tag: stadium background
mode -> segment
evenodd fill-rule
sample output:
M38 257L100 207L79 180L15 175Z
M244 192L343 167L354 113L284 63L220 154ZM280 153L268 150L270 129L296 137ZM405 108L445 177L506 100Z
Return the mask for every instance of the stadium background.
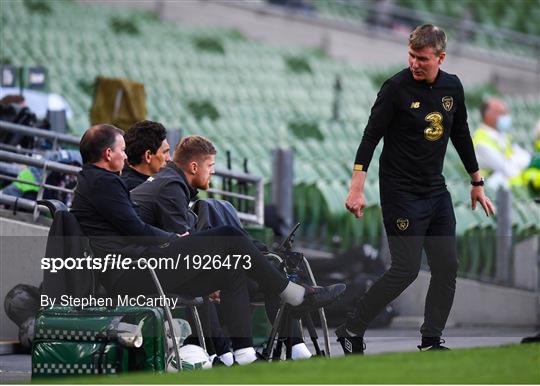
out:
M345 211L343 203L348 188L353 158L381 81L406 66L406 34L416 25L431 21L447 30L449 37L448 57L442 69L458 75L464 82L471 131L479 125L478 106L487 95L499 95L508 103L514 119L513 138L520 145L533 152L533 128L540 115L540 1L432 1L428 0L370 1L322 0L306 1L137 1L1 1L1 63L27 67L38 64L47 67L47 90L64 96L74 112L69 122L70 133L80 136L88 126L96 76L128 78L145 84L147 118L161 122L169 129L181 129L184 134L202 134L218 145L218 164L226 164L225 153L230 150L234 169L242 169L244 160L248 159L248 172L264 176L269 200L272 175L270 151L278 147L294 150L294 219L303 222L299 237L304 246L330 253L341 252L359 244L382 245L377 173L381 144L376 150L366 192L369 206L364 221L358 221ZM444 171L456 208L460 254L460 276L493 284L495 269L496 221L469 210L469 180L453 147L449 146ZM512 230L515 245L540 233L540 212L529 193L524 189L514 191ZM336 81L339 77L341 88L336 101Z
M48 72L48 89L65 97L74 111L69 130L79 135L88 127L94 80L98 76L129 78L145 84L148 119L160 121L169 129L181 128L185 134L201 134L212 140L219 150L218 164L225 164L225 153L230 150L234 167L241 169L244 157L248 159L248 172L271 179L270 151L278 146L294 150L294 217L305 224L301 229L304 240L315 240L327 250L345 250L359 241L380 245L381 233L377 178L369 178L366 194L369 205L366 221L357 221L346 213L343 202L348 186L352 161L381 81L406 65L404 44L410 27L429 19L444 26L452 21L461 25L448 25L449 42L447 71L456 73L464 80L471 130L479 124L478 106L484 96L499 93L509 103L514 119L513 139L532 152L534 123L540 115L538 68L538 47L508 40L519 32L534 36L539 34L539 1L488 1L484 7L478 2L400 1L399 15L383 15L376 13L384 2L310 1L287 2L295 7L273 6L262 1L216 2L114 2L104 5L66 1L2 1L2 61L20 66L44 65ZM444 171L458 212L460 236L494 226L493 221L483 219L479 212L468 212L468 178L454 149L450 145ZM513 202L519 215L515 220L518 239L538 230L534 223L535 206L523 191L523 195ZM350 46L347 60L341 57L339 35L333 38L336 23L348 36L345 42L359 40L358 47ZM472 275L491 275L494 271L489 256L481 256L484 261ZM501 38L478 28L474 21L481 26L516 30ZM341 83L338 118L334 112L336 77ZM310 35L312 47L298 46L309 42L293 33L305 24L303 35ZM376 176L381 145L377 149L370 175ZM111 4L147 7L143 11L111 6ZM511 79L525 80L528 87L512 86ZM181 22L161 21L159 15ZM466 262L460 268L466 273L470 267ZM415 12L405 17L403 12L413 8ZM319 23L316 30L309 30L310 24ZM464 26L464 14L470 18ZM462 30L473 25L473 31Z
M464 83L471 131L479 125L478 106L487 95L498 95L508 103L514 119L513 140L533 152L533 128L540 115L540 0L489 1L387 0L284 0L82 1L0 0L0 63L21 67L43 65L47 70L47 91L63 95L73 109L68 131L79 137L89 125L96 76L127 78L145 84L147 118L161 122L169 129L182 129L183 134L201 134L214 141L219 151L217 164L226 165L226 151L231 151L233 169L242 170L246 158L248 172L265 177L267 202L270 198L271 151L277 147L294 150L294 220L303 221L298 240L302 246L328 256L365 243L384 249L379 204L377 170L381 144L376 150L366 190L368 206L364 220L358 221L344 209L353 158L381 82L406 65L406 35L416 25L430 21L443 27L449 35L448 55L442 70L457 74ZM496 221L469 209L469 180L453 147L449 146L444 171L455 205L460 256L460 277L474 280L460 280L453 318L456 322L537 325L540 314L523 306L535 304L538 309L538 264L528 275L536 279L526 285L519 278L504 286L496 286ZM512 233L515 259L530 254L537 262L540 209L525 188L512 191ZM429 275L421 273L416 286L402 298L407 310L403 316L419 315ZM472 364L484 356L497 365L498 353L477 352L463 358L468 368L458 380L465 381L478 372ZM531 380L531 362L520 361L512 354L514 370ZM315 383L326 366L317 361L305 368ZM380 381L382 361L377 360L366 380ZM449 373L445 362L434 367L443 374ZM403 381L388 372L391 383ZM491 382L502 378L473 378ZM222 382L219 373L209 381ZM261 373L255 372L251 379L256 382ZM538 361L537 351L528 357ZM400 361L402 357L391 357L390 362ZM289 378L292 384L305 379ZM341 91L335 92L338 77ZM512 375L506 381L519 380Z

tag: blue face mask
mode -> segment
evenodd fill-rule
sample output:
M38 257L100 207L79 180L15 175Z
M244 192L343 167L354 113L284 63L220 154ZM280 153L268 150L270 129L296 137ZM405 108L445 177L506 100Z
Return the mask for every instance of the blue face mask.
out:
M503 133L510 131L510 130L512 126L512 118L510 114L505 114L507 115L502 115L497 118L496 125L497 130Z

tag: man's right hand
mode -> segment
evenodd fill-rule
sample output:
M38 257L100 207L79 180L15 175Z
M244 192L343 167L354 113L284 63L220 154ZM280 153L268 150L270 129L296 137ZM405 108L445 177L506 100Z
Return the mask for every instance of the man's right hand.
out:
M346 199L345 207L357 218L364 216L362 210L366 205L366 201L365 196L363 191L356 191L351 189Z
M345 203L346 208L354 215L358 218L363 216L362 210L366 205L366 201L364 193L364 185L367 174L363 171L353 171L350 189Z

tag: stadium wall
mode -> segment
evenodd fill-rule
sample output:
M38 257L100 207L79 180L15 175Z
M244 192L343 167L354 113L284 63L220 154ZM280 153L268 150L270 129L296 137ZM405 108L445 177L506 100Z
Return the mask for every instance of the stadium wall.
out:
M540 325L540 295L538 291L525 290L494 285L468 279L458 278L456 288L454 304L448 320L448 325L461 326L535 326ZM395 304L399 315L393 322L393 326L420 326L423 320L425 297L429 285L430 273L425 271L421 271L416 281L400 295Z
M0 217L0 301L1 305L0 318L0 340L18 340L18 328L12 321L7 318L4 306L4 300L7 293L17 284L26 284L39 286L42 280L42 273L40 269L40 259L44 256L48 231L47 227L27 223L20 221Z

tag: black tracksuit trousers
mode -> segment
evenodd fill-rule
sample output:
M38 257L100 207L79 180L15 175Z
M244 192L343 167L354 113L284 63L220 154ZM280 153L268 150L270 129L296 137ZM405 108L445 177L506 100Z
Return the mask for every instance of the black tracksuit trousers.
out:
M236 268L204 269L186 269L185 265L181 264L175 269L155 269L156 273L166 293L173 293L192 296L204 296L221 289L221 307L226 325L231 337L231 343L234 349L252 346L251 316L247 280L247 271L240 262ZM276 295L282 292L288 284L288 280L260 252L248 238L238 230L228 226L224 226L201 232L191 236L181 237L164 246L154 246L147 248L142 257L157 257L175 258L180 254L184 256L197 254L201 256L205 255L225 257L227 255L249 255L251 263L249 276L255 279L263 292ZM136 296L142 294L156 294L156 289L148 271L136 269L124 271L122 276L115 282L113 288L109 289L110 293Z
M444 328L453 302L458 264L455 231L455 218L451 198L448 191L433 197L417 199L409 199L385 197L382 201L383 219L388 238L391 256L391 266L373 285L358 302L355 313L348 318L346 325L349 331L363 335L370 323L387 305L401 294L416 278L420 269L423 249L424 247L431 272L431 278L425 304L424 322L421 328L422 337L440 337Z

